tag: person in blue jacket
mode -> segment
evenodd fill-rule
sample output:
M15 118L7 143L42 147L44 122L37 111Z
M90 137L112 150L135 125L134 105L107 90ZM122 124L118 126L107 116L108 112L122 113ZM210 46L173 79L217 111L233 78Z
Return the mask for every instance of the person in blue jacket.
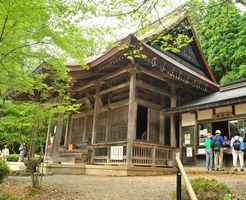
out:
M215 170L217 171L220 170L218 171L223 171L223 167L222 169L223 163L223 147L224 139L221 135L221 131L220 130L216 130L215 135L214 137L213 135L212 141L213 141L214 157Z

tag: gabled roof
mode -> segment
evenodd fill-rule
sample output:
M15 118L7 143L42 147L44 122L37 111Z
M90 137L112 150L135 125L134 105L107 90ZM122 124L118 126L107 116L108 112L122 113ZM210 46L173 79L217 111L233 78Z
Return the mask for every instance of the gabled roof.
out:
M191 27L190 33L193 38L192 47L192 51L195 51L197 58L202 64L202 69L198 69L198 70L186 61L182 62L182 58L179 56L173 56L165 52L163 52L159 49L154 49L150 42L153 38L157 37L161 33L167 33L176 27L185 20L191 25L190 21L187 17L185 12L180 12L179 14L175 14L178 12L172 12L172 13L164 17L149 25L148 27L126 37L116 43L116 44L101 55L90 61L86 64L91 68L100 65L124 53L124 50L120 49L121 46L126 45L132 44L133 45L138 44L142 44L155 54L160 55L161 52L163 58L171 57L179 63L183 63L183 66L189 66L181 69L192 75L197 76L198 79L207 82L208 84L217 85L214 87L218 87L216 80L203 54L200 46L194 31ZM82 66L68 66L71 71L84 71ZM198 75L199 70L203 72ZM167 54L167 56L163 55ZM191 70L187 69L190 68Z

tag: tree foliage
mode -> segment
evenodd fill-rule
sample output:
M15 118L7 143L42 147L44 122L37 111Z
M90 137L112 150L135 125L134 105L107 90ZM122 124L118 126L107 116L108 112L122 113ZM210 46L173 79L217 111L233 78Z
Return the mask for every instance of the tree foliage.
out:
M196 32L201 43L202 48L215 75L218 81L222 83L226 83L236 79L246 78L246 14L240 13L239 11L231 1L211 0L207 3L204 1L194 1L190 8L191 8L193 13L192 17L196 31ZM206 8L201 12L195 8L201 7Z
M95 3L91 2L85 2L80 0L71 2L62 0L37 0L33 1L29 0L9 0L0 2L0 85L8 88L13 87L27 91L33 90L33 86L36 85L35 79L29 76L30 72L34 70L37 66L43 62L49 63L50 68L57 71L57 74L66 74L65 60L73 59L84 65L84 59L88 56L95 53L92 48L100 44L99 40L95 40L95 36L99 35L103 36L106 31L97 27L79 27L78 24L87 18L91 17L95 11L96 7Z

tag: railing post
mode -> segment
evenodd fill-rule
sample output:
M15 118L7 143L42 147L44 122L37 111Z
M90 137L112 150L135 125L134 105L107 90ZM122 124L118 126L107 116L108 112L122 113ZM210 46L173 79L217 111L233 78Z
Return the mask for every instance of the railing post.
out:
M182 195L182 181L181 183L182 179L181 173L179 168L177 166L177 191L176 192L177 200L181 200L181 195L182 197L181 193Z
M191 200L198 200L195 193L189 180L182 164L179 157L177 155L176 158L177 165L184 179L185 184L187 188L187 190L189 194Z
M155 167L156 155L156 146L153 146L152 151L152 167Z

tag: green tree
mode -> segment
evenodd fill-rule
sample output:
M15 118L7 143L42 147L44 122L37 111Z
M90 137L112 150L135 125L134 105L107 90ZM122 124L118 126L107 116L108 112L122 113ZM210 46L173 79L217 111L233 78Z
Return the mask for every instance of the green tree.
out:
M95 36L100 35L102 37L107 30L93 26L85 27L79 26L79 23L93 16L96 8L96 4L90 1L86 2L80 0L70 3L70 1L50 0L4 0L0 2L0 84L2 92L6 91L6 88L14 87L22 90L29 91L33 90L33 84L36 84L29 75L35 68L43 62L50 63L49 67L61 74L65 75L67 70L64 64L68 59L73 59L83 64L86 57L96 53L95 47L92 52L92 47L99 46L104 40L95 40Z
M226 83L236 79L246 78L246 14L240 13L239 11L231 1L211 0L207 3L204 1L193 1L191 7L192 18L196 32L201 43L202 48L215 75L218 81L222 83ZM203 12L198 12L198 7L202 8Z

